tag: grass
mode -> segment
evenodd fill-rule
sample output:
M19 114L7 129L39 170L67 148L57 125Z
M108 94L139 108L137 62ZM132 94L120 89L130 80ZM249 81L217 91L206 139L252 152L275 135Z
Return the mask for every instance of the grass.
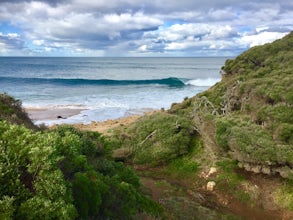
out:
M274 192L274 196L275 202L283 208L293 211L293 181L291 180L287 180L282 184L283 185Z
M244 177L236 172L235 171L237 168L237 162L232 160L223 160L217 162L217 166L219 169L219 173L216 177L215 180L217 184L217 189L218 189L224 192L227 192L233 195L239 200L243 202L247 203L251 201L251 196L248 190L247 191L247 187L243 188L243 186L247 186L247 183Z

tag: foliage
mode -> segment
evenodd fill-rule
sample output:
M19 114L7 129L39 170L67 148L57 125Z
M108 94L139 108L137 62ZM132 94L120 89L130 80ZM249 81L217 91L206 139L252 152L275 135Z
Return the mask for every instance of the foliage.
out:
M292 124L287 123L284 123L280 124L280 125L278 129L278 138L283 142L290 145L293 145L293 124L291 123Z
M32 131L22 126L12 125L4 121L0 121L0 204L1 216L5 219L73 219L77 217L81 219L95 218L100 219L117 219L122 218L129 219L138 212L147 212L156 216L160 211L160 207L140 193L140 184L138 178L131 169L113 161L109 156L110 152L108 143L99 134L79 131L69 126L61 126L54 130L39 132Z
M29 128L36 129L38 128L32 123L25 111L23 110L21 101L17 100L10 96L6 94L1 94L0 92L0 121L3 120L9 121L11 123L20 125L22 124Z
M13 206L14 199L13 197L3 196L1 200L0 201L0 219L7 220L12 220L13 218L14 207Z
M285 68L288 66L292 58L292 54L293 34L291 33L283 38L283 39L275 41L274 43L268 44L261 46L254 47L238 56L235 60L227 60L224 67L222 68L226 74L233 74L238 73L245 74L249 73L254 72L256 77L261 76L261 77L270 73L271 70L281 68L279 67Z
M0 195L2 198L6 196L14 197L13 205L15 208L15 216L20 219L35 219L44 218L49 219L61 216L65 219L73 219L76 215L75 209L71 202L71 197L67 188L66 183L61 172L58 168L57 163L61 160L61 155L55 154L54 143L57 137L53 134L43 134L39 132L34 132L21 126L11 125L6 122L0 122L0 150L1 148L0 161L1 182Z
M229 120L219 119L216 124L216 139L217 143L220 147L226 151L230 150L229 149L228 141L231 131L231 127L235 126L235 124L233 121Z
M100 181L99 180L96 176L96 173L83 173L77 172L79 173L75 173L72 183L72 188L73 192L74 202L79 214L82 219L86 218L90 216L93 216L99 213L99 208L102 202L101 193L105 187L104 183Z
M111 138L119 141L121 147L127 147L131 148L133 160L134 163L143 164L156 165L166 163L171 160L180 156L188 153L193 145L194 133L192 122L183 117L161 112L146 116L143 117L125 131L121 131Z
M178 158L176 159L171 161L167 168L168 172L173 173L178 173L183 178L193 174L196 174L199 168L199 164L195 161L189 158L184 157L182 158Z
M249 121L245 121L240 119L234 119L230 117L229 119L223 118L218 118L216 126L216 138L218 145L222 147L225 151L231 151L234 158L241 162L247 162L255 164L270 165L281 165L286 164L293 165L293 150L292 145L285 145L287 144L280 145L275 142L269 132L259 125L253 123ZM288 139L288 131L285 130L283 134L284 138Z
M224 152L228 152L235 159L243 163L247 163L253 166L263 166L280 173L284 171L289 174L281 176L289 178L293 166L293 147L292 143L293 139L292 120L293 110L292 106L293 102L293 80L292 76L293 70L292 66L293 58L293 32L282 39L269 44L252 48L232 60L227 60L222 69L223 76L222 81L218 83L210 89L198 95L199 99L193 99L201 101L200 97L205 97L213 105L214 111L215 139L217 144ZM204 116L204 109L196 109L196 113L203 122L199 123L208 123ZM201 106L198 104L194 103L194 106ZM291 169L290 173L287 169Z

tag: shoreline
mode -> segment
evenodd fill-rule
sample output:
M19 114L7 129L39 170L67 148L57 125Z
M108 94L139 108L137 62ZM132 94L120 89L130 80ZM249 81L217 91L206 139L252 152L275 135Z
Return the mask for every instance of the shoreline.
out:
M25 110L32 121L45 120L52 120L65 119L79 114L83 111L88 109L69 108L24 108L24 110Z
M89 124L73 124L74 127L80 129L80 130L91 131L100 132L98 133L104 134L111 135L113 129L120 127L126 127L138 120L142 117L147 115L151 115L157 112L162 111L160 110L151 110L153 111L144 112L143 114L139 114L127 115L126 116L115 119L109 119L104 121L94 122L94 121Z
M88 131L93 131L98 132L104 134L110 134L114 128L127 126L131 124L143 116L152 114L161 110L152 110L154 109L140 113L134 114L130 114L114 119L109 119L102 121L93 121L89 123L79 123L81 122L73 123L69 123L77 129ZM68 123L62 123L62 120L83 113L81 112L88 109L65 108L24 108L30 118L33 122L38 121L52 120L53 121L58 121L61 123L53 123L47 127L53 128L59 125L68 124Z

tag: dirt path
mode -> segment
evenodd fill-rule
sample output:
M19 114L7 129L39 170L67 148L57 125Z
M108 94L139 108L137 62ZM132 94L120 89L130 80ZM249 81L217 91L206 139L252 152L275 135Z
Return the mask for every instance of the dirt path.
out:
M252 204L241 202L231 195L222 191L217 190L210 192L201 187L197 184L193 185L190 179L174 179L169 176L160 175L161 171L157 168L153 169L154 168L145 168L137 170L138 175L140 175L141 182L145 188L146 193L163 206L166 211L167 219L225 219L230 218L234 219L257 220L293 220L293 212L277 209L272 203L269 207L268 201L260 201L262 204ZM264 190L260 192L265 194L262 198L269 197L272 192L268 192L269 188L272 190L275 186L275 181L266 179L261 176L253 176L249 181L253 184L258 184L258 186ZM146 172L150 174L145 175Z

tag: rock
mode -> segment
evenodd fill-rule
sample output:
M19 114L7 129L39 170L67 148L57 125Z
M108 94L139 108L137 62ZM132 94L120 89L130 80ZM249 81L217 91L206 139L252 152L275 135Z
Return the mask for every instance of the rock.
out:
M284 178L289 178L290 180L293 176L293 171L290 167L286 166L283 166L285 167L281 167L274 170L278 173L279 173L280 176Z
M239 162L238 161L238 166L239 168L243 168L244 167L243 163Z
M216 185L217 184L213 181L210 181L207 183L207 187L206 187L208 191L213 191Z
M206 174L203 172L202 171L199 175L200 178L206 178Z
M207 175L209 177L217 172L217 168L213 167L211 167Z
M262 170L262 173L269 175L271 174L271 170L270 167L263 166L261 172Z
M123 162L127 160L127 159L131 154L131 150L128 148L117 148L119 149L115 149L113 152L113 157L115 161L118 161Z
M243 166L246 171L251 171L251 167L249 163L245 163Z
M252 172L256 173L260 173L261 171L261 166L259 165L255 165L257 166L252 166L251 169Z
M67 119L64 117L59 115L55 118L60 119Z

